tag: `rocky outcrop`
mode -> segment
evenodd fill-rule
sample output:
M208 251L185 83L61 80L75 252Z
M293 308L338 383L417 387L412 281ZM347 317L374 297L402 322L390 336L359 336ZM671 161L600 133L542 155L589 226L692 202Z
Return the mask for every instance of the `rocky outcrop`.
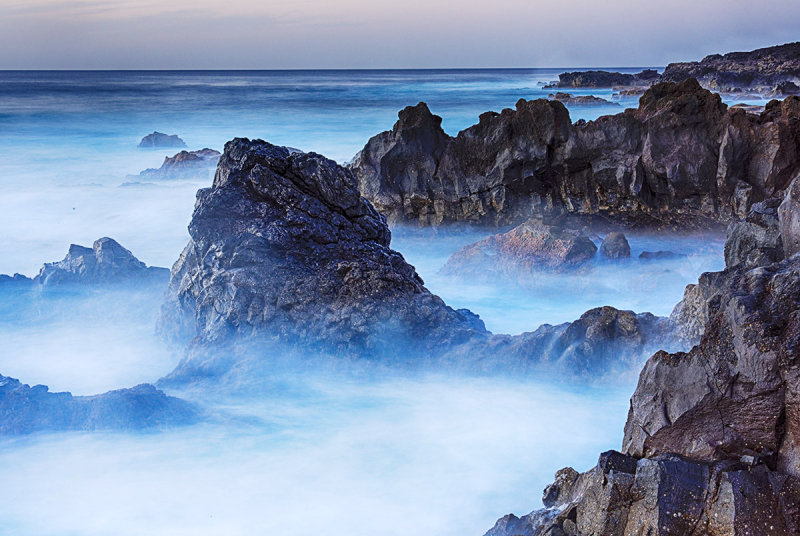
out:
M532 274L538 271L558 271L574 269L584 265L595 257L597 246L582 232L566 228L546 225L540 221L530 220L505 233L491 236L463 248L453 254L442 269L443 274L471 277L494 278L501 274L515 276L525 274Z
M182 148L186 147L186 143L177 135L169 135L156 131L143 137L138 146L141 148Z
M106 284L143 281L166 281L170 272L167 268L148 267L113 239L105 237L95 241L92 248L72 244L65 258L61 262L46 263L32 281L47 287L70 283L93 284Z
M177 180L191 178L206 178L213 169L215 169L221 153L212 149L206 148L196 151L182 151L171 157L166 157L160 168L149 168L141 172L138 176L139 179L156 180Z
M390 248L390 232L383 217L359 194L352 172L319 155L295 153L259 140L236 139L226 145L212 188L200 190L190 228L191 240L172 270L169 302L165 305L160 329L167 334L194 340L186 358L166 381L190 381L199 377L224 375L233 370L250 370L267 362L272 354L309 350L326 355L408 363L446 363L454 368L513 371L539 369L595 379L642 362L645 356L672 340L669 320L608 307L593 309L571 324L547 325L519 336L491 335L478 317L468 311L451 309L424 287L421 279L401 255ZM543 228L545 243L561 240L552 229ZM518 237L521 248L530 247L533 239ZM568 241L561 243L565 259L571 259ZM597 248L583 236L593 255Z
M629 258L631 253L629 242L623 233L619 232L609 232L604 238L601 244L600 253L603 257L610 259L616 259Z
M670 251L658 250L660 251L644 251L639 254L639 259L644 260L663 260L679 258L685 257L688 255Z
M560 73L558 82L544 87L548 88L606 88L630 86L648 86L657 81L659 77L659 73L655 70L647 69L634 74L596 70L573 72Z
M796 94L792 90L796 82L800 81L800 41L746 52L734 52L723 55L718 54L710 55L698 62L671 63L666 68L660 78L660 82L678 82L691 78L697 79L705 87L715 91L727 92L738 91L754 91L783 97L788 89L789 94Z
M646 362L631 402L623 440L623 452L602 454L597 467L581 475L570 468L557 472L555 483L545 489L544 508L521 518L506 516L489 532L492 536L573 534L603 536L654 534L691 536L751 534L786 536L800 533L800 254L780 248L779 244L795 244L797 228L787 223L788 212L781 209L800 201L795 180L783 200L773 198L756 206L742 226L732 225L726 251L726 270L702 275L698 285L688 288L683 304L683 314L703 319L697 343L687 352L658 352Z
M162 327L167 331L184 325L188 335L202 342L221 342L235 335L241 338L257 337L349 356L365 355L390 358L401 352L411 358L441 346L461 342L486 331L476 328L473 317L451 309L425 288L421 279L401 255L389 247L390 233L383 217L360 195L350 171L315 153L295 153L259 140L236 139L227 144L212 187L199 191L189 232L192 239L171 271L171 301L166 307ZM193 364L187 361L182 368L190 370Z
M192 424L200 420L201 414L197 407L187 402L167 395L148 384L143 384L127 389L117 390L94 396L72 396L69 392L53 393L44 385L29 386L14 379L0 375L0 435L16 435L47 431L132 430L150 429Z
M782 238L783 253L787 258L800 252L800 176L793 180L792 184L787 190L778 210L778 226L780 234Z
M577 96L569 93L557 92L556 93L548 95L548 99L560 101L567 106L619 106L619 104L608 100L591 95L579 95Z
M402 110L393 129L371 139L351 164L362 193L390 222L435 225L458 222L486 225L515 225L535 216L549 221L565 215L638 227L708 228L744 217L754 203L773 197L785 188L800 169L800 98L790 97L782 102L772 101L759 116L725 107L719 96L701 88L694 79L678 83L656 84L643 95L638 109L573 125L562 102L545 100L519 101L515 110L482 113L479 123L451 137L442 132L441 121L423 103Z

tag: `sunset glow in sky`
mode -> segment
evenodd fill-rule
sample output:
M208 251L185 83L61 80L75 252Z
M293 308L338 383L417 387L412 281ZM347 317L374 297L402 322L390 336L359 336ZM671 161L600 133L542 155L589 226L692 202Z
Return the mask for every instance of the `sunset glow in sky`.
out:
M580 0L561 2L534 0L407 0L391 2L370 0L11 0L0 0L0 69L60 68L115 69L268 68L383 68L626 66L663 65L670 61L698 59L709 53L749 49L800 40L800 13L795 0L766 0L759 2L736 0L619 0L611 2Z

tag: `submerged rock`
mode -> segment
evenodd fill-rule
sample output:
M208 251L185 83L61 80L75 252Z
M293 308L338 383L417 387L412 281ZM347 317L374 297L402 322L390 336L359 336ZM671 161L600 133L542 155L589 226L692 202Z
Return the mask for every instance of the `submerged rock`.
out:
M707 229L745 216L753 204L779 194L800 170L800 97L771 102L760 116L725 107L720 98L691 79L680 83L664 83L653 86L642 96L638 109L573 125L564 104L550 100L518 101L516 109L482 114L478 123L450 138L441 128L441 118L435 117L423 103L402 110L393 129L373 137L351 164L363 195L392 222L432 225L460 222L488 225L516 225L534 216L550 220L567 214L584 219L610 221L616 226L701 228Z
M600 248L601 255L609 259L616 259L629 258L631 253L629 244L624 234L620 232L609 232L604 239Z
M143 384L127 389L114 390L100 395L88 396L74 396L67 392L52 393L43 385L28 386L15 379L0 375L0 435L17 435L45 431L137 430L193 424L200 420L201 414L197 407L185 401L167 395L149 384Z
M181 148L186 147L186 143L177 135L169 135L155 131L154 132L142 138L138 146L141 148Z
M613 106L619 106L619 104L591 95L582 95L576 96L569 93L557 92L554 94L549 94L547 99L556 100L568 106L596 106L600 105Z
M190 178L205 177L211 170L215 169L221 153L212 149L207 148L196 151L182 151L171 157L166 157L161 167L157 169L151 168L145 170L140 173L138 177L142 179L173 180Z
M660 250L655 252L649 251L644 251L639 254L639 259L644 260L661 260L674 259L678 258L687 257L686 254L679 253L667 250L668 251Z
M596 245L586 236L578 231L543 224L539 221L531 220L505 233L491 236L485 239L465 247L451 255L442 270L444 274L473 277L481 275L491 277L502 274L515 276L529 274L542 270L558 271L574 269L583 265L592 259L597 251Z
M95 284L105 284L149 280L154 281L168 278L169 270L165 268L148 267L113 239L105 237L95 241L92 248L72 244L65 258L61 262L46 263L32 282L46 286L50 286L68 283Z

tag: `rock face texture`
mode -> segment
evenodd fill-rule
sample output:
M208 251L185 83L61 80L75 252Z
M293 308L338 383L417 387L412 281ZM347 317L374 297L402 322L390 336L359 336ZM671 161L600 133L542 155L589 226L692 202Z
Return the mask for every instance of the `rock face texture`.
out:
M781 247L798 239L792 211L798 201L797 178L783 197L757 204L744 222L730 226L724 272L703 274L698 285L690 286L672 319L680 324L693 317L697 344L687 352L657 352L646 363L633 396L624 433L622 453L604 453L595 468L581 475L569 468L557 472L555 482L545 490L544 509L520 518L505 516L488 534L493 536L588 535L606 536L671 535L706 536L750 534L786 536L800 533L800 254Z
M598 247L586 236L579 231L547 225L535 220L530 220L505 233L491 236L478 242L469 245L454 253L448 260L442 271L450 275L492 277L503 274L505 275L528 274L543 270L563 271L578 268L593 259Z
M754 203L776 196L800 170L800 97L771 102L759 116L738 109L728 109L717 95L701 88L694 79L681 82L656 84L641 97L639 108L586 123L572 123L565 107L558 101L539 100L518 102L515 110L482 113L479 123L450 138L441 128L441 118L432 115L425 103L402 110L393 129L373 137L351 164L361 191L390 222L432 225L461 222L485 225L516 225L533 216L550 220L568 215L641 227L708 227L744 217Z
M0 435L17 435L43 431L90 430L138 430L191 424L200 421L200 413L194 405L167 395L148 384L142 384L129 389L111 391L101 395L76 397L67 392L51 393L46 386L38 385L31 387L14 379L0 375Z
M515 370L540 368L578 375L604 375L612 368L637 364L669 339L672 327L667 319L608 308L593 309L571 324L549 325L519 336L490 335L477 316L465 310L453 310L425 288L413 267L389 247L391 235L384 219L358 192L352 172L319 155L295 153L259 140L236 139L226 145L212 188L200 190L190 228L191 240L172 270L169 295L160 326L165 333L193 340L192 350L168 381L189 381L196 377L222 375L247 360L269 360L271 343L281 344L281 350L312 349L329 355L387 360L434 360L468 368ZM560 243L551 229L543 227L539 253L546 244L558 243L554 250L571 260L570 237ZM254 352L221 352L218 348L252 343L258 346ZM519 237L521 248L531 248L532 237ZM586 238L592 256L597 247ZM504 247L517 240L509 238Z
M169 135L156 131L142 138L138 146L141 148L182 148L186 147L186 143L177 135Z
M200 190L189 230L192 239L171 271L171 302L166 306L164 326L185 326L188 335L203 341L221 341L232 335L243 337L258 336L277 341L318 348L344 355L394 356L399 352L410 355L467 339L485 330L476 328L473 317L451 309L425 288L421 279L401 255L390 248L390 233L383 217L360 195L350 171L315 153L295 153L259 140L235 139L226 145L212 188Z
M728 92L735 91L756 91L781 96L788 94L799 94L794 90L796 82L800 81L800 42L797 42L745 52L734 52L723 55L717 54L709 56L698 62L673 63L668 65L661 76L660 82L677 82L692 78L697 79L703 86L716 91Z
M656 70L648 69L635 74L594 70L578 72L567 72L559 74L559 82L545 87L562 88L607 88L629 86L648 86L657 81L659 77L659 73Z
M620 232L610 232L604 238L600 248L601 255L609 259L618 259L629 258L631 254L630 246L628 241L624 234Z
M197 151L182 151L171 157L166 157L161 167L157 169L151 168L145 170L140 173L138 178L142 179L157 180L175 180L201 177L205 178L208 173L215 168L221 154L220 152L209 148L205 148Z
M46 286L51 286L69 283L94 284L106 284L149 280L153 281L161 279L166 280L170 271L165 268L148 267L130 252L114 240L106 237L96 240L91 248L72 244L65 258L61 262L46 263L32 282Z

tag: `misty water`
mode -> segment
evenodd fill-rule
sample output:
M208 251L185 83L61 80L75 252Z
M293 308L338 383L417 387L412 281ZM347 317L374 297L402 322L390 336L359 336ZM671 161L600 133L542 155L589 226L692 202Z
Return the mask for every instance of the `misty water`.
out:
M468 375L442 371L414 374L336 365L315 367L314 355L303 365L281 363L260 391L237 395L200 387L172 392L203 404L211 417L207 424L151 433L64 433L0 439L0 533L45 535L240 534L304 535L324 531L332 535L414 534L479 536L506 512L525 513L540 505L541 491L561 466L590 467L600 451L618 447L637 370L609 382L574 384L559 378ZM178 150L138 150L138 139L154 130L180 135L191 149L221 148L231 137L244 136L322 153L343 163L353 157L370 136L392 127L400 108L425 100L451 135L476 122L480 112L513 107L517 99L545 97L551 91L541 88L564 69L555 70L73 73L0 72L0 179L4 188L0 201L0 273L35 275L42 263L62 259L70 243L88 245L101 236L112 236L147 264L170 267L185 244L196 190L210 185L211 175L173 182L142 182L135 176ZM393 246L415 265L428 286L451 306L470 308L496 333L518 333L575 319L589 308L605 305L668 316L687 284L722 265L722 237L629 235L633 258L621 263L597 262L579 273L541 275L523 285L508 280L462 281L439 273L450 254L489 232L461 229L441 231L394 228ZM0 374L74 394L91 394L157 380L178 364L182 349L164 343L154 332L164 289L146 287L35 293L0 288ZM637 105L634 98L613 106L571 108L572 119L590 119ZM686 256L670 260L640 262L640 251L672 250ZM599 90L588 92L612 100L611 90Z

